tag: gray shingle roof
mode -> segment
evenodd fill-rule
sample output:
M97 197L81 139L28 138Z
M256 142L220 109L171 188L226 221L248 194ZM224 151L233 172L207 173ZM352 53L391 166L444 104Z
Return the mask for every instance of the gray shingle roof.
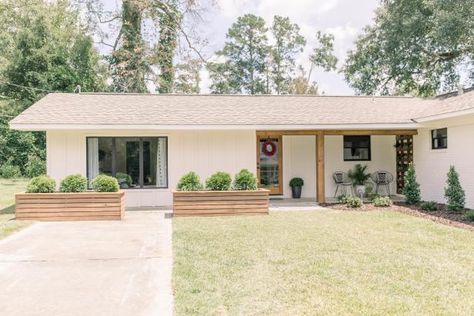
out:
M427 100L410 97L327 96L264 96L208 95L164 95L84 93L80 94L57 93L49 94L11 121L12 126L33 125L150 125L158 126L177 125L256 125L260 126L271 125L303 125L390 124L413 124L412 119L449 111L474 107L474 91L458 97L447 98L442 100L432 99Z

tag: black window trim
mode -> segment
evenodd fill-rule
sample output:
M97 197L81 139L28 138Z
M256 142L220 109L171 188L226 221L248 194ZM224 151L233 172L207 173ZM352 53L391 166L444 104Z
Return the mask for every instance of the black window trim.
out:
M139 176L140 186L132 188L122 189L120 190L164 190L169 189L169 154L168 152L169 142L168 136L86 136L86 178L89 179L89 164L88 160L89 154L88 138L98 138L96 139L104 138L111 138L113 151L112 156L112 164L113 168L112 173L114 177L116 170L115 152L115 148L116 144L115 139L122 138L135 138L139 140L140 151L139 154L139 163L140 165L139 170L140 174ZM166 187L148 186L143 186L143 138L165 138L166 140Z
M447 149L448 147L448 128L446 127L444 128L440 128L432 129L431 132L431 149L434 150L440 150ZM444 147L435 147L435 140L442 140L440 139L442 139L446 139L446 146ZM440 130L446 130L446 136L439 137L434 137L434 132ZM438 141L438 145L439 144L441 143Z
M343 138L343 160L348 162L361 161L371 161L371 135L344 135ZM359 159L361 158L354 159L350 159L346 158L344 153L346 148L350 148L352 149L354 147L347 147L345 146L346 140L345 142L346 137L367 137L368 139L368 147L356 147L359 148L368 148L368 158L366 159Z

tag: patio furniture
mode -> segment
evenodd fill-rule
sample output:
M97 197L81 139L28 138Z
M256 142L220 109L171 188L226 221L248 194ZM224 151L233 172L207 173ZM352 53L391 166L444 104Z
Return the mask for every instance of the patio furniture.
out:
M333 173L333 178L335 182L336 186L336 190L334 196L335 197L337 197L337 194L340 187L341 187L343 194L346 195L347 193L347 189L345 188L349 187L351 195L355 195L353 193L353 184L346 173L341 171L337 171Z
M376 186L375 193L378 194L379 188L384 185L387 194L390 196L390 183L393 182L394 178L392 174L391 173L386 171L381 170L374 172L371 176L372 181L376 184Z

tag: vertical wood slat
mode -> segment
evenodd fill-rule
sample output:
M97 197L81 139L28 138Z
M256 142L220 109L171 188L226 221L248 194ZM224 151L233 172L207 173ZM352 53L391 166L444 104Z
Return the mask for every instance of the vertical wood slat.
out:
M316 137L316 142L317 154L316 152L317 162L317 203L325 203L325 167L324 138L325 137L323 133L319 133Z
M268 214L269 204L269 195L270 191L265 189L257 189L259 190L245 191L177 191L173 192L173 216L209 216L255 214Z
M123 191L109 193L101 192L62 193L19 193L15 195L16 203L16 218L23 220L54 221L61 220L120 220L123 218L125 209L125 196Z

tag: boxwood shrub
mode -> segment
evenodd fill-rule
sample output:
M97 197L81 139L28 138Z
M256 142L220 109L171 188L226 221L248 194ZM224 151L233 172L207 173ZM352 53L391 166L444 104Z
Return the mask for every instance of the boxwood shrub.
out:
M206 189L208 189L214 191L225 191L230 189L232 183L232 179L229 173L224 172L220 171L215 173L209 177L206 181Z
M97 176L92 180L92 189L97 192L117 192L119 189L119 185L117 179L113 177L102 174Z
M56 188L56 184L55 180L47 176L38 176L31 179L27 186L26 192L29 193L52 193L54 192Z
M235 190L256 190L257 188L257 179L253 173L246 169L243 169L235 175L233 186Z
M465 213L463 218L467 221L474 222L474 210L470 210Z
M203 186L198 175L194 172L191 171L181 177L177 185L177 190L180 191L198 191L203 189Z
M392 205L392 199L391 201L390 197L386 196L384 197L381 196L374 198L373 201L374 206L379 207L388 207Z
M358 208L362 207L363 201L359 197L351 196L346 198L346 205L351 208Z
M434 201L424 201L426 202L422 202L420 207L421 207L422 210L429 211L437 211L438 209L438 203Z
M11 164L11 163L8 162L1 166L0 167L0 176L3 178L9 179L12 178L16 178L21 177L21 171L19 167Z
M70 175L66 177L61 181L60 186L60 192L83 192L87 190L87 178L84 177L79 174L75 174L77 175Z

